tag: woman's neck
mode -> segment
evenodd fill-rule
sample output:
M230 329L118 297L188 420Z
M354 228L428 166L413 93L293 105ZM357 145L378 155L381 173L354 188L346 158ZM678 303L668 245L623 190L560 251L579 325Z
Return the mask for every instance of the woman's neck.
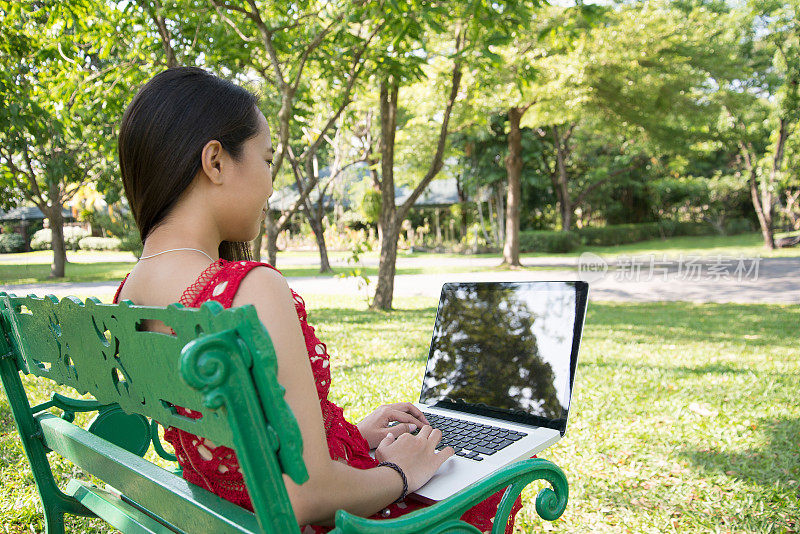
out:
M219 247L222 240L216 230L206 221L198 220L201 218L190 216L183 216L177 213L153 229L147 237L143 249L142 256L148 256L168 250L183 249L192 249L201 251L214 261L219 258ZM192 251L183 251L189 253Z

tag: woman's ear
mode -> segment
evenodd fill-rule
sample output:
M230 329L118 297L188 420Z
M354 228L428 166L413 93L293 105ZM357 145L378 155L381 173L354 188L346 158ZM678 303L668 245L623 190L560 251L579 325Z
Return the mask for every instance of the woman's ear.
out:
M201 155L201 162L203 171L216 186L222 184L222 163L223 149L220 142L216 140L210 140L203 148Z

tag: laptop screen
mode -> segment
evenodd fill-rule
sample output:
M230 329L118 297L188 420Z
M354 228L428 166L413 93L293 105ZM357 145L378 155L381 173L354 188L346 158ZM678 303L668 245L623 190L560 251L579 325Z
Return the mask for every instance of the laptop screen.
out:
M588 287L585 282L510 282L506 283L451 283L443 286L419 403L483 415L565 431L585 310Z

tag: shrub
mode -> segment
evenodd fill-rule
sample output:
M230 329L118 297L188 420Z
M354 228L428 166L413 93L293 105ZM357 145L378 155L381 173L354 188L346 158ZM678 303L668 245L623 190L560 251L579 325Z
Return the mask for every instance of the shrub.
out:
M79 227L64 227L64 237L65 245L66 249L79 250L79 241L84 238L90 236L89 232ZM31 248L34 250L52 250L52 232L49 228L36 231L31 240Z
M34 233L31 239L30 245L33 250L47 250L51 248L52 234L50 229L42 229Z
M754 230L754 226L750 220L743 218L736 218L726 221L724 227L724 231L725 235L735 235L750 232Z
M95 237L83 237L79 242L79 246L81 250L91 250L95 251L112 250L120 250L121 240L117 238Z
M664 237L683 236L694 236L711 235L715 233L713 226L708 223L694 222L686 222L662 221L660 224L662 228ZM670 231L666 231L667 227ZM670 222L669 226L666 225Z
M25 239L22 235L15 233L4 233L0 235L0 253L10 253L21 252L25 250Z
M577 248L580 243L577 235L571 231L524 231L520 233L520 252L535 252L558 253L569 252Z
M713 227L706 223L684 222L665 220L659 222L612 225L601 227L588 227L575 230L584 245L595 246L612 246L641 241L668 237L709 235L714 233Z
M129 251L133 253L137 259L141 257L143 249L143 245L139 235L138 230L127 234L121 238L120 250Z

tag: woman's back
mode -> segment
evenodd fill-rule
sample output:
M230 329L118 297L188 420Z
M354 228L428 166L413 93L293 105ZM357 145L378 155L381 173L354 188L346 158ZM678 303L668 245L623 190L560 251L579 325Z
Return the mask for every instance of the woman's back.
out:
M184 291L194 283L210 263L207 258L195 252L187 251L181 251L164 255L153 262L143 260L136 264L126 279L119 292L118 301L129 300L138 305L163 307L181 300ZM146 330L171 334L170 328L160 322L152 321L142 326Z

